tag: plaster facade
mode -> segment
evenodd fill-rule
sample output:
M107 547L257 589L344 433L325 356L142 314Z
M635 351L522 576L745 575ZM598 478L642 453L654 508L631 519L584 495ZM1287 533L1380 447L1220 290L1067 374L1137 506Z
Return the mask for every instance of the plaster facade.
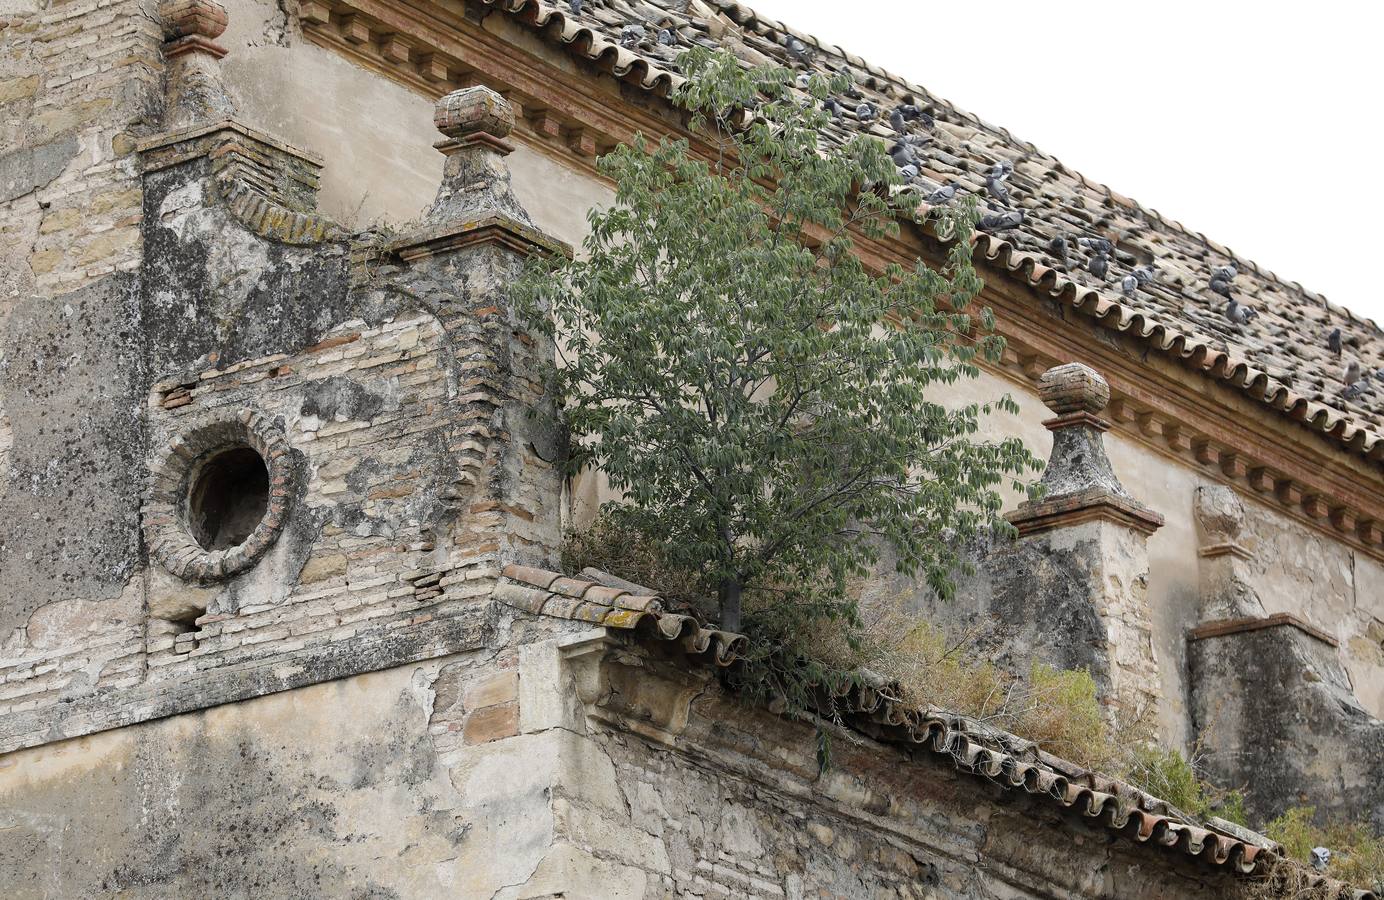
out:
M532 114L522 114L502 170L470 144L438 153L432 93L390 79L304 37L305 5L230 1L226 31L207 38L228 53L191 53L235 113L178 121L177 74L154 2L18 3L0 7L0 699L0 879L17 896L545 897L782 896L1223 896L1225 872L1121 842L1075 816L1009 798L970 776L842 732L839 770L817 775L811 732L732 702L711 679L698 680L681 728L652 741L636 715L590 716L605 703L583 695L575 629L506 613L490 599L504 562L553 565L563 529L582 526L609 495L597 472L561 483L562 438L527 414L543 403L533 361L548 349L518 329L505 289L526 254L581 247L588 209L609 202L611 191ZM868 592L900 596L947 628L998 615L1015 632L1008 663L1025 668L1030 657L1094 667L1131 705L1153 703L1163 739L1185 749L1225 714L1207 700L1207 643L1187 639L1207 619L1209 534L1196 513L1205 490L1240 491L1240 580L1268 615L1289 612L1332 642L1290 628L1214 638L1244 654L1277 640L1281 685L1317 670L1351 706L1351 722L1324 718L1319 733L1374 741L1384 712L1384 563L1375 555L1178 456L1140 422L1117 417L1104 443L1125 490L1165 519L1148 537L1101 521L1076 524L1004 552L979 547L982 563L1027 560L1056 574L1043 598L1093 630L1051 626L984 572L964 603L943 604L881 573ZM244 569L163 547L159 534L181 513L155 508L159 489L180 497L192 469L172 465L188 436L252 419L282 442L282 481L268 486L279 520ZM1276 770L1254 802L1265 815L1324 791L1354 792L1353 813L1381 817L1378 765L1336 779L1320 756ZM958 387L948 403L1014 393L1022 413L993 419L994 435L1020 435L1039 456L1052 449L1035 373L1010 365ZM647 104L495 13L474 27L585 82L611 107ZM596 680L642 665L656 686L690 676L634 647L601 651ZM1273 761L1232 763L1253 734L1222 748L1224 777L1239 784ZM1320 690L1286 691L1297 708L1321 708ZM1087 334L1086 339L1134 360L1134 350ZM1053 330L1080 330L1049 310Z

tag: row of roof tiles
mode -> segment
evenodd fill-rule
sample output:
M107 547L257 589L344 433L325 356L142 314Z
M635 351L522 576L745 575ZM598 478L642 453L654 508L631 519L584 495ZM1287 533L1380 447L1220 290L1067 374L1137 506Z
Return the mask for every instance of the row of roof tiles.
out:
M1099 322L1145 342L1213 378L1240 389L1266 405L1341 441L1349 449L1384 460L1384 336L1378 327L1294 283L1285 282L1228 249L1076 173L1036 147L859 58L727 0L483 0L522 19L552 39L650 91L665 92L680 83L676 55L694 44L730 49L748 65L772 63L807 72L850 72L856 95L840 98L845 111L826 128L826 140L840 143L863 132L892 143L901 137L888 112L906 103L928 110L935 124L928 130L921 118L906 124L903 132L929 140L918 150L921 191L956 180L964 190L985 196L985 174L998 162L1013 163L1006 184L1012 206L1025 212L1022 225L999 234L977 236L984 258ZM1214 270L1234 264L1240 272L1231 284L1239 300L1259 313L1247 322L1235 322L1225 314L1226 299L1208 287ZM1080 236L1108 239L1112 245L1105 277L1091 273L1090 250L1075 243ZM1155 267L1156 277L1127 296L1120 288L1123 278L1146 264ZM1058 235L1068 238L1066 260L1055 257L1050 245ZM1361 376L1352 389L1344 381L1353 361ZM863 102L878 113L862 119L853 112ZM1328 345L1334 329L1340 329L1340 355Z
M880 741L945 757L960 769L1013 790L1043 798L1134 841L1174 851L1244 875L1267 871L1267 862L1282 858L1277 845L1245 829L1239 835L1194 823L1168 803L1114 778L1109 778L1042 751L1034 743L967 718L931 708L919 709L901 700L902 692L880 678L872 684L850 683L827 689L830 704L849 726ZM724 668L733 665L749 648L746 637L701 625L694 617L670 612L657 594L589 569L579 578L532 567L508 565L494 591L494 599L527 612L600 625L652 640L680 645L692 663ZM1374 893L1356 889L1313 873L1309 878L1328 897L1377 900Z

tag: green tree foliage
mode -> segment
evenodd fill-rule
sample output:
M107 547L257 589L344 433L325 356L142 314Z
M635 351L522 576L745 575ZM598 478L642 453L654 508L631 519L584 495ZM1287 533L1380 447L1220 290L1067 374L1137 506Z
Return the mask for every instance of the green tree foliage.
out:
M984 440L979 429L992 408L1014 411L1012 399L944 405L949 386L978 374L976 355L999 356L988 311L965 313L982 286L969 259L973 206L945 215L938 226L954 234L944 266L867 270L852 251L856 237L885 238L921 213L880 142L860 137L841 147L825 146L818 134L829 121L820 100L847 87L845 80L812 79L813 103L803 104L789 89L793 74L784 68L747 70L728 54L693 50L680 61L690 80L673 97L712 149L708 159L680 140L623 145L598 161L616 189L614 204L589 214L590 233L578 258L531 272L516 289L531 326L555 335L560 357L551 379L574 437L573 466L598 466L624 498L615 513L626 526L656 542L672 567L693 572L713 589L724 629L740 630L747 591L767 621L821 613L853 619L844 585L876 563L881 546L891 546L901 571L923 575L938 591L949 592L953 540L1002 524L1000 488L1034 466L1019 440Z

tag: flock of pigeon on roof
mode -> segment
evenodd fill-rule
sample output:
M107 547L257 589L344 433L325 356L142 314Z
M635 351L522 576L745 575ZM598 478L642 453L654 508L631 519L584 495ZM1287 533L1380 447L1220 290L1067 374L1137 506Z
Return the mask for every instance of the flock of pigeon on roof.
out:
M796 86L807 91L813 67L850 72L858 81L840 97L828 97L823 103L835 126L851 130L865 130L891 143L889 153L909 189L920 191L929 206L945 205L967 190L958 179L930 181L925 175L940 159L951 167L969 171L956 147L930 149L937 118L958 112L942 102L939 109L927 108L911 91L898 103L882 100L897 87L855 70L854 63L816 48L779 26L745 31L740 35L710 33L698 19L717 14L708 3L733 13L747 12L742 6L714 0L566 0L567 12L573 17L596 17L626 50L671 64L677 52L693 44L714 47L731 42L742 58L789 64L800 71ZM1185 299L1192 280L1200 280L1202 303L1211 300L1223 324L1216 328L1191 304L1171 312L1219 336L1228 345L1239 345L1253 360L1273 377L1291 388L1302 373L1290 357L1305 358L1325 370L1304 392L1311 399L1341 408L1372 390L1372 382L1384 382L1384 355L1364 350L1379 350L1377 328L1299 289L1327 311L1316 345L1336 360L1340 385L1329 388L1329 368L1319 354L1300 353L1311 340L1291 314L1281 316L1297 327L1291 337L1303 339L1288 346L1283 328L1258 328L1266 337L1247 329L1261 311L1234 287L1240 268L1232 258L1225 262L1205 260L1200 275L1179 275L1153 302L1166 314L1171 300ZM1123 274L1115 273L1122 294L1130 301L1146 295L1162 280L1153 253L1133 251L1130 241L1097 232L1089 215L1075 224L1087 233L1064 229L1039 246L1054 268L1070 275L1081 269L1100 286L1109 283L1112 259L1129 267ZM1032 238L1029 213L1010 194L1015 162L992 152L982 184L986 206L977 228L993 235L1022 229ZM1347 345L1362 355L1380 356L1373 365L1341 358ZM1330 314L1366 326L1362 333L1349 335ZM1352 404L1379 429L1384 423L1377 410ZM1024 159L1041 159L1032 146L1020 151ZM1253 267L1255 275L1281 286L1277 280ZM1085 257L1084 264L1072 258L1074 249ZM1259 282L1249 292L1266 293ZM1162 224L1154 213L1143 218Z

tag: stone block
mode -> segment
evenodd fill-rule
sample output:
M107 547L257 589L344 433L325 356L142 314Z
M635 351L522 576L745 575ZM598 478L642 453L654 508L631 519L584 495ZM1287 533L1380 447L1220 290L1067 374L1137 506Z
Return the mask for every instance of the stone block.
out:
M468 714L463 726L463 740L468 745L482 744L514 736L519 733L519 705L517 701L485 707Z

